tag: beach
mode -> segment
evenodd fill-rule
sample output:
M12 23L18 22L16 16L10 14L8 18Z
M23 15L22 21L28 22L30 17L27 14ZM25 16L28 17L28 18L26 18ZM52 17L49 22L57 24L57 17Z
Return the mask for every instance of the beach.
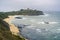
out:
M15 25L10 22L12 18L13 20L14 17L13 16L9 16L9 17L4 19L4 21L8 23L10 28L10 32L11 30L12 34L17 35L19 34L19 30Z

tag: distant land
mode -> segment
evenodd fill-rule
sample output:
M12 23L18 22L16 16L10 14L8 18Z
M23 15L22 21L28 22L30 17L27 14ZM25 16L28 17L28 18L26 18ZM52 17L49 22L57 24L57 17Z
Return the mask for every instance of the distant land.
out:
M28 9L22 9L17 11L5 12L0 12L0 16L4 17L2 16L4 15L6 17L10 15L31 15L29 16L33 15L31 16L36 15L44 15L43 11L35 10L27 8Z

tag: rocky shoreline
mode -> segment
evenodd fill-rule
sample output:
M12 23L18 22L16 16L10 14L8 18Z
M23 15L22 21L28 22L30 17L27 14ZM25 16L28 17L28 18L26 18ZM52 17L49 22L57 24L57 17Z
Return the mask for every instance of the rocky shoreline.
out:
M19 30L18 27L15 26L15 25L10 22L12 18L13 20L14 18L14 16L9 16L9 17L4 19L5 22L9 24L10 30L12 33L13 34L17 36L19 36L25 39L25 40L29 40L25 38L21 35Z

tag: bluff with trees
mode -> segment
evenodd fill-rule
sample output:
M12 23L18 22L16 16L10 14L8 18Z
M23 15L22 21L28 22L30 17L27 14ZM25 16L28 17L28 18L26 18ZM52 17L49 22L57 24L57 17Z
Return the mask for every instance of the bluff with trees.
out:
M14 11L8 12L2 12L5 13L7 15L33 15L31 16L38 15L44 15L43 11L35 10L27 8L28 9L22 9L18 11Z
M44 15L43 11L35 10L33 10L28 8L26 9L22 9L18 11L14 11L8 12L0 12L0 18L4 18L3 19L9 16L10 15L28 15L32 16L36 15L36 16L40 15Z

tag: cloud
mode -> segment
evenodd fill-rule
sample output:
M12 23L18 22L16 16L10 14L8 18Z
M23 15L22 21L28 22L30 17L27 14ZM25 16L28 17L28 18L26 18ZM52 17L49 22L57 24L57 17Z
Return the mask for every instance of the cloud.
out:
M34 9L47 10L54 10L58 9L57 6L58 8L60 4L58 3L60 3L59 0L0 0L0 10L6 9L4 11L6 10L7 12L10 8L10 10L17 10L23 8L30 8Z
M55 1L53 0L10 0L11 4L18 5L23 5L26 6L24 5L30 6L28 5L32 6L30 5L42 6L54 5L55 3Z

